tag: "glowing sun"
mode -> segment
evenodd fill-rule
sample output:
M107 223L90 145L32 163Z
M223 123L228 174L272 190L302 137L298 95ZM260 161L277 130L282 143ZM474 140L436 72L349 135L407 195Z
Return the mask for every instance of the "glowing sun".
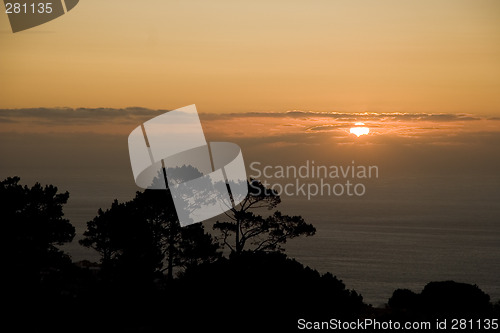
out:
M358 137L362 135L366 135L370 132L369 128L364 126L366 124L359 122L354 124L357 127L354 127L350 128L350 133L354 134Z

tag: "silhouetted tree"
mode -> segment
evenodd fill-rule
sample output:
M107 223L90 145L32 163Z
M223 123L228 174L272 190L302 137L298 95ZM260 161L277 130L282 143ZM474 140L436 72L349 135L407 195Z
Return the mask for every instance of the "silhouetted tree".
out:
M313 225L306 223L302 217L284 215L278 211L267 217L252 213L252 210L261 209L273 210L281 201L279 195L274 191L265 187L262 183L257 180L251 179L248 183L248 193L245 199L236 207L229 210L226 215L230 221L218 221L214 224L213 228L221 233L218 239L221 243L229 248L233 254L240 254L245 250L249 250L254 252L279 251L283 250L281 245L285 243L289 239L304 235L309 236L314 235L316 230Z
M406 310L412 310L416 309L420 306L419 302L420 300L419 295L412 291L408 289L396 289L391 297L388 302L388 304L392 309L405 311Z
M72 241L75 234L75 230L68 220L64 218L63 205L67 203L69 192L59 193L57 187L50 185L43 186L38 183L31 187L19 185L20 177L10 177L0 182L0 211L2 216L3 232L3 242L8 251L9 271L14 273L18 279L27 283L39 283L43 275L47 275L51 270L55 270L64 265L70 263L70 258L55 246Z
M489 295L483 292L478 286L465 283L460 283L453 281L441 281L439 282L431 282L426 285L421 293L422 303L425 311L437 315L472 316L488 312L491 308L490 299Z
M217 243L213 242L212 237L204 232L203 225L198 223L185 227L180 226L169 191L165 190L146 190L142 192L137 192L134 199L125 203L120 203L115 200L110 209L104 211L100 209L97 216L87 223L87 229L84 234L84 238L79 242L84 246L93 248L100 253L103 269L113 268L125 275L136 275L142 272L145 278L150 279L166 272L168 278L173 278L175 268L182 269L188 266L215 259L219 256Z
M425 317L439 317L444 318L448 316L462 318L471 317L486 316L492 314L493 308L490 302L490 297L485 293L476 285L474 285L452 281L440 281L438 282L431 282L426 285L421 293L417 294L407 289L399 289L394 292L388 303L390 309L395 310L398 315Z

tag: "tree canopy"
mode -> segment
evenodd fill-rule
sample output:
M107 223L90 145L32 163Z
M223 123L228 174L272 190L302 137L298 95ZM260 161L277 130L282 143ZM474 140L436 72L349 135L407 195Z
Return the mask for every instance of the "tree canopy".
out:
M228 247L233 254L237 254L241 253L245 250L254 252L283 251L283 245L290 239L301 236L309 236L314 235L316 230L312 224L308 224L301 216L292 216L284 215L279 210L266 217L252 212L258 210L272 210L281 203L281 197L274 191L265 187L262 183L257 180L251 179L248 183L248 193L245 199L237 206L232 208L226 215L228 220L224 221L218 221L214 224L213 228L219 232L219 239L223 245Z
M33 274L39 274L40 270L57 266L64 262L68 262L69 258L56 246L72 241L75 234L75 228L70 224L69 220L64 218L63 207L67 202L69 197L69 192L58 193L58 188L52 185L43 186L37 183L31 187L20 185L20 177L10 177L0 182L0 208L5 238L9 254L9 258L18 272L24 272L24 276L30 276L37 278Z
M84 234L84 238L79 242L84 246L93 248L100 253L103 268L124 269L136 275L141 272L151 276L166 272L169 278L173 277L175 271L200 262L211 261L218 257L218 247L210 235L204 232L203 225L199 223L184 227L180 226L169 191L163 190L146 190L142 192L137 192L134 199L123 204L115 200L109 209L105 210L100 209L97 216L87 223L87 229Z
M390 308L400 314L403 313L409 316L435 316L443 318L449 316L459 318L474 317L491 313L493 308L490 302L490 297L485 293L476 285L451 281L434 281L427 284L419 294L407 289L399 289L395 290L388 303Z

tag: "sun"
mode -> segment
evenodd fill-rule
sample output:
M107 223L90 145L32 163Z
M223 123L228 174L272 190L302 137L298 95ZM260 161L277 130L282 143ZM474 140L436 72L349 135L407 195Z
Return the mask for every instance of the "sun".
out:
M355 123L355 127L350 128L350 133L354 134L358 137L362 136L360 135L365 135L369 134L370 131L369 128L364 126L365 124L360 122L356 122L358 123Z

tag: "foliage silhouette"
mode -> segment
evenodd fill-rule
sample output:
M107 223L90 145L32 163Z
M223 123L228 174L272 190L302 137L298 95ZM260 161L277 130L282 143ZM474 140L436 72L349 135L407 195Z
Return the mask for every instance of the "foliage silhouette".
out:
M367 308L359 294L352 290L346 289L342 281L328 273L322 275L279 252L260 252L244 251L239 254L221 259L214 263L191 267L182 274L179 284L184 296L180 309L189 309L188 313L202 314L201 323L206 324L216 320L223 322L222 328L235 331L250 331L267 330L287 331L296 330L297 318L319 319L330 318L352 319L359 317ZM198 328L199 322L194 322L192 329ZM218 307L213 305L218 301Z
M399 289L395 290L388 303L390 309L394 311L395 315L410 317L429 318L473 318L491 315L493 312L493 307L490 301L490 297L477 286L469 284L452 281L441 281L437 282L431 282L426 285L419 295L407 289Z
M443 281L441 282L431 282L426 285L420 295L426 312L438 315L446 315L450 314L462 316L473 316L484 312L490 310L490 297L485 293L476 285L474 285L452 281Z
M132 277L146 281L152 281L156 278L161 278L165 270L169 279L173 278L175 269L181 270L189 266L202 262L215 260L219 255L217 245L209 234L205 233L202 224L195 224L182 228L178 222L177 217L169 191L165 190L146 190L142 192L137 192L134 199L125 203L120 203L115 200L110 209L104 211L100 209L97 216L87 223L87 229L80 243L84 246L93 248L100 253L104 273L111 272L120 277Z
M230 209L226 215L230 221L218 221L214 224L213 228L221 234L218 238L222 245L227 246L232 253L240 254L247 249L254 252L265 251L283 251L282 243L284 244L290 239L301 236L309 236L314 235L316 230L312 224L307 224L302 217L284 215L278 211L267 217L255 214L250 210L262 209L273 210L281 201L279 195L274 191L265 187L262 183L257 180L251 179L248 183L248 193L246 197L239 206Z
M0 182L0 209L3 229L2 234L4 277L2 296L4 315L2 324L10 330L23 331L38 331L34 321L25 318L34 318L45 307L50 307L54 304L60 303L66 284L71 280L70 273L73 268L70 257L56 247L71 241L75 235L75 230L68 220L64 218L63 207L68 202L69 192L59 193L57 187L50 185L43 186L37 183L31 187L20 185L20 177L10 177ZM52 317L48 314L44 320Z
M419 295L408 289L398 289L393 292L393 296L389 299L388 303L389 307L395 309L399 309L404 311L407 310L415 310L419 308L420 304L420 300Z
M69 192L59 193L57 187L50 185L43 187L38 183L31 187L20 185L20 177L10 177L0 182L0 210L2 214L4 233L8 235L4 241L9 254L8 260L12 263L11 269L20 280L27 282L39 283L43 276L47 276L53 270L70 263L69 257L56 247L72 240L75 235L75 230L68 220L64 218L63 208L69 197Z

